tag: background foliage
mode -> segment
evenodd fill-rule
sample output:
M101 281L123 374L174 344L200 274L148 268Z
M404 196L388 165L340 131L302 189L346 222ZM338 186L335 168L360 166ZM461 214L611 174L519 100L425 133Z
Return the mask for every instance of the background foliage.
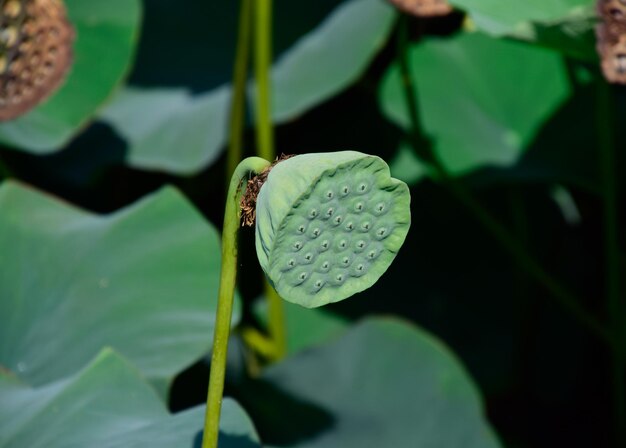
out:
M404 18L383 0L320 0L313 2L274 1L273 119L276 126L278 152L292 154L350 149L378 155L390 163L393 174L411 185L413 223L408 239L388 273L373 288L345 302L313 311L286 304L289 357L261 371L236 330L229 366L226 401L221 435L223 447L285 446L294 447L490 447L619 446L620 363L626 355L623 314L607 307L611 278L624 276L623 181L611 186L611 173L623 172L626 95L622 87L611 87L609 104L598 101L605 89L595 51L593 0L450 0L459 10L443 18ZM219 238L226 184L226 143L238 2L204 2L197 0L65 1L77 29L76 63L66 85L44 105L15 121L0 126L0 447L61 447L198 446L205 394L219 270ZM265 326L262 277L254 252L252 231L243 229L241 237L239 328ZM254 155L254 122L249 118L245 138L246 155ZM249 107L253 106L253 82L250 78ZM408 70L414 91L405 90ZM94 420L85 410L108 418ZM606 210L614 202L616 217Z

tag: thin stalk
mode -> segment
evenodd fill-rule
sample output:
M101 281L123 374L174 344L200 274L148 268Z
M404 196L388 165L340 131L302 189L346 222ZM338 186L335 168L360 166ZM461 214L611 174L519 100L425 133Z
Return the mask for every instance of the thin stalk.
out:
M242 158L243 150L243 132L245 119L247 78L248 76L251 41L252 17L252 0L241 0L237 42L234 68L233 69L233 89L231 101L230 115L229 140L227 159L227 179L229 179Z
M270 357L271 360L277 361L281 359L286 355L287 347L286 320L283 300L265 278L264 285L265 295L268 306L268 327L274 346L273 356Z
M219 432L219 424L225 377L226 362L236 279L238 249L237 236L240 225L240 202L243 191L242 185L252 172L257 174L270 165L269 161L256 157L244 159L236 168L230 182L225 210L222 238L222 259L218 300L209 382L202 448L217 448Z
M268 339L265 335L254 328L250 327L241 329L240 334L243 340L258 353L268 358L273 359L276 357L276 346L272 340Z
M604 231L605 274L607 311L611 327L612 344L613 384L614 390L617 446L626 446L626 388L624 382L626 378L626 370L623 339L624 310L620 293L620 260L618 234L618 212L617 179L615 171L615 153L613 105L610 86L600 79L597 86L596 105L596 121L601 170L603 182L604 212L603 211Z
M398 46L399 62L406 105L409 114L411 126L410 132L411 142L418 154L428 153L426 160L443 183L460 202L471 211L474 216L494 237L522 268L545 288L558 303L597 337L606 342L610 342L610 336L602 324L588 314L580 304L579 299L567 288L549 274L543 268L518 240L477 200L469 189L463 184L454 179L430 147L425 148L424 139L420 132L420 123L418 111L416 104L417 92L411 74L408 58L408 22L402 17L398 34Z
M256 109L256 119L257 155L267 160L275 159L273 128L271 118L271 96L270 73L272 53L271 41L272 17L272 0L255 0L255 74L257 98L255 103Z
M274 160L276 157L274 145L274 137L271 116L271 91L270 74L272 55L271 41L272 37L272 0L256 0L255 5L255 76L257 97L255 102L256 108L256 123L257 155L267 160ZM276 359L282 358L286 352L286 331L284 305L282 300L271 285L265 279L264 290L268 306L269 320L268 325L270 335L276 346Z

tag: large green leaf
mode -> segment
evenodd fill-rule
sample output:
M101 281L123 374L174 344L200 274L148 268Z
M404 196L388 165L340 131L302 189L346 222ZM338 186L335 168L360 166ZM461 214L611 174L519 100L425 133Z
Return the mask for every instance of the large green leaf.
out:
M195 173L211 163L220 153L226 141L226 130L230 98L230 87L226 85L194 97L181 89L141 88L133 87L121 92L101 115L128 143L128 162L131 166L182 174ZM282 123L293 119L343 90L358 78L384 43L391 29L395 15L393 9L381 0L350 0L337 8L322 24L299 40L279 58L272 69L273 99L273 115L275 123Z
M276 122L285 122L303 113L340 92L356 80L367 67L373 57L383 46L391 29L395 16L393 8L382 0L351 0L340 6L317 28L299 41L277 61L272 70L273 96L273 117Z
M266 370L262 377L263 386L248 407L259 428L276 424L281 426L282 445L306 448L434 447L441 448L493 448L501 446L485 418L479 394L462 366L443 344L424 332L406 323L392 319L371 319L355 326L342 338L334 343L302 353ZM291 434L295 440L287 440Z
M74 62L70 73L64 85L47 101L24 116L12 121L0 124L0 143L35 153L48 153L57 150L68 142L84 125L109 96L129 69L136 44L141 17L141 2L137 0L65 0L69 16L76 29L77 37L74 46Z
M162 170L178 173L192 173L213 162L219 155L226 139L228 111L231 96L229 86L224 86L211 92L194 97L183 89L145 89L128 87L120 92L110 106L102 112L102 116L126 141L129 147L127 161L130 166L146 169Z
M587 9L593 4L594 0L468 0L449 0L451 4L468 12L473 21L481 30L498 35L509 34L525 26L527 22L552 22L557 21L577 10Z
M176 190L167 188L119 212L105 216L93 215L21 185L10 182L0 185L0 364L31 384L40 385L66 376L80 369L104 346L112 346L138 366L147 377L163 386L177 373L209 350L212 336L220 263L218 234Z
M434 39L413 46L409 53L409 61L416 86L418 103L424 131L433 139L434 149L446 167L454 174L462 174L484 165L507 166L514 164L532 141L542 125L570 94L570 88L563 62L557 53L520 43L501 40L474 33L462 34L449 39ZM380 99L384 114L400 126L408 129L409 121L399 68L396 64L389 69L382 84Z
M86 368L70 378L35 389L21 383L15 378L0 373L0 448L43 448L138 448L142 447L161 448L193 448L199 445L203 424L204 406L173 415L168 414L166 407L152 389L132 366L108 348L102 352ZM243 410L233 400L225 400L222 409L223 416L220 430L220 448L252 448L259 447L253 426Z

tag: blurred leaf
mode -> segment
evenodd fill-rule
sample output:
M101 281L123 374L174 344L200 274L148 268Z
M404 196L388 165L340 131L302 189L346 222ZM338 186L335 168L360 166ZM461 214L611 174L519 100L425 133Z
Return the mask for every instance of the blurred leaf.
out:
M578 207L575 200L569 191L561 185L555 185L550 192L551 197L557 205L566 223L573 227L581 224L582 218Z
M432 39L410 48L409 59L416 88L423 129L434 139L434 149L451 174L463 174L484 165L509 166L514 164L532 141L544 122L571 93L564 65L557 53L515 42L502 41L479 34L461 34L449 39ZM398 65L394 64L388 71L383 81L380 96L381 105L387 117L403 128L408 128L409 120Z
M383 46L391 30L395 16L393 8L381 0L351 0L341 5L316 29L302 38L275 63L272 72L273 94L273 116L275 121L280 123L294 118L340 92L356 80L365 70L374 56Z
M297 439L286 443L287 446L314 448L336 447L349 448L391 447L492 448L500 446L495 435L484 418L482 404L476 388L459 362L441 343L421 330L395 319L370 319L351 328L346 335L335 343L308 351L267 369L262 376L263 382L301 409L306 408L309 415L318 417L318 430L304 438L299 425L307 425L312 422L297 418L303 415L294 409L283 409L281 401L257 400L248 407L252 415L259 411L259 417L274 419L273 423L297 432ZM269 416L264 406L273 408ZM262 427L260 419L257 424Z
M240 5L239 1L204 2L193 0L151 0L144 3L145 17L137 58L130 80L131 85L146 87L184 87L196 92L205 92L231 80L238 24L238 10ZM274 0L272 39L274 55L279 56L304 34L312 29L343 0L317 0L313 2L295 2L288 0ZM163 58L163 54L167 54L167 64Z
M584 9L575 9L569 15L557 20L537 23L533 22L528 22L520 26L514 31L506 35L514 38L541 45L558 51L570 57L585 61L597 62L595 30L597 19L595 11Z
M557 21L576 11L590 10L594 0L468 0L450 0L451 4L467 12L476 26L485 32L496 35L502 35L512 33L522 27L527 26L526 22L550 22Z
M167 188L119 212L105 216L96 216L20 185L11 182L0 185L0 350L0 364L35 386L62 378L80 369L104 346L112 346L139 367L144 375L163 386L176 374L209 350L215 313L220 263L219 235L175 189Z
M111 350L102 351L86 368L70 378L36 389L24 385L14 378L0 374L0 395L4 398L0 402L0 448L38 447L53 448L137 448L141 447L162 448L199 448L205 408L201 407L173 415L168 414L166 407L151 388L133 367ZM228 399L223 402L220 447L231 448L254 448L259 446L253 426L243 410L233 401Z
M138 35L141 17L141 4L139 0L65 0L69 16L75 27L77 36L74 46L74 62L69 75L63 86L47 101L24 116L13 121L0 123L0 142L4 144L38 154L50 153L65 145L86 123L111 94L114 89L128 71L132 60Z
M110 106L102 112L101 117L117 130L121 137L125 138L129 147L127 162L130 166L147 169L162 170L185 174L192 173L212 163L220 154L226 138L228 111L230 99L230 89L225 86L208 93L194 97L182 89L144 89L128 87L120 92Z
M138 88L130 87L120 93L100 116L127 140L129 148L129 164L133 167L171 172L177 174L193 174L211 164L221 152L226 142L227 119L230 101L230 87L225 85L208 92L194 97L181 90ZM285 52L275 64L272 72L273 92L273 115L275 123L282 123L293 119L345 89L359 77L385 42L391 29L395 15L392 8L380 0L351 0L339 6L320 26L304 36Z
M401 180L409 185L413 185L428 176L428 166L421 161L411 146L407 143L402 142L400 145L395 155L389 164L392 176Z
M486 167L471 174L475 186L483 186L519 182L527 184L534 183L562 184L584 190L597 195L602 194L602 177L597 159L598 155L596 150L597 140L596 128L593 124L593 112L596 106L596 82L605 82L591 74L591 84L584 73L576 76L583 79L574 85L573 94L543 126L528 149L514 166L506 167Z

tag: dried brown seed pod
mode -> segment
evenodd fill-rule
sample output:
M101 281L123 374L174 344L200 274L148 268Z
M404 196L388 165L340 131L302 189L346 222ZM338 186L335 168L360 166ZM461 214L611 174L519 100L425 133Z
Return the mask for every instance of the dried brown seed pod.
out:
M428 17L443 16L451 13L453 10L452 6L445 0L388 0L399 9L407 13L420 17Z
M597 10L602 22L599 27L604 28L605 38L613 39L613 43L617 42L620 35L626 34L626 0L599 0L597 4Z
M600 53L602 60L602 67L605 77L609 82L614 83L626 84L626 34L623 34L615 44L602 46L601 53Z
M52 94L62 83L72 63L72 46L75 34L72 26L68 21L65 6L61 0L0 0L0 121L12 120L29 111Z

